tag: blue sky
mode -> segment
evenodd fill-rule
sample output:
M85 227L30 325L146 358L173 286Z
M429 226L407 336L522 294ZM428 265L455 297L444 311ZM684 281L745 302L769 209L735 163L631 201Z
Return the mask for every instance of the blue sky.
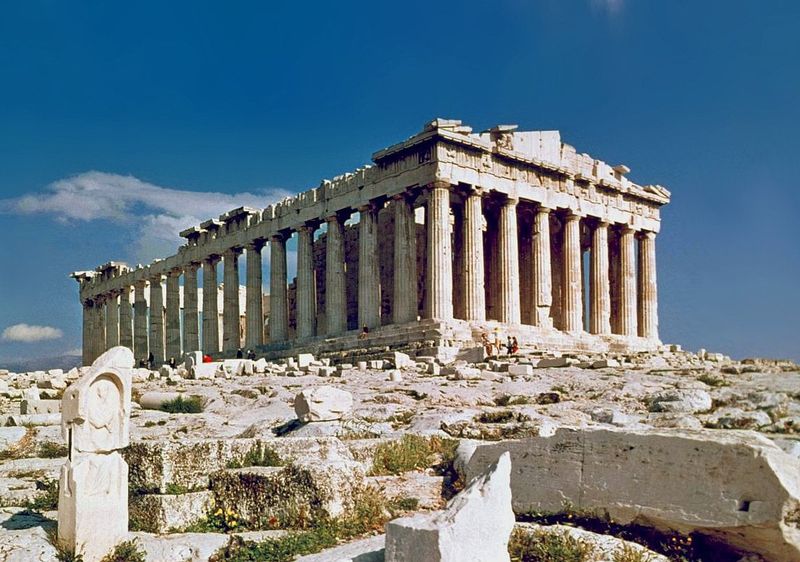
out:
M509 121L529 130L559 129L565 142L611 163L626 162L635 182L665 184L673 193L658 241L661 339L693 349L703 347L740 357L753 355L800 358L800 221L800 180L798 175L800 107L800 4L796 2L609 0L540 0L274 3L248 2L50 2L26 0L0 6L0 284L0 331L17 324L50 327L55 331L24 330L29 342L20 342L19 331L0 340L0 359L60 353L80 346L80 312L76 285L66 274L114 259L135 263L174 251L176 226L247 202L261 206L368 162L372 152L411 135L433 116L458 118L478 129Z

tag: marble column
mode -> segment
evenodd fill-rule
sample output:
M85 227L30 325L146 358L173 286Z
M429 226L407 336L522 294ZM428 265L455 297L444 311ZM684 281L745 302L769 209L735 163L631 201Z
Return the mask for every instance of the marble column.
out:
M238 260L240 249L234 248L228 250L223 254L224 268L223 311L223 351L228 352L237 350L241 347L240 332L239 276Z
M465 279L464 288L464 311L466 320L481 321L486 320L486 306L485 289L483 216L481 191L473 188L466 196L464 205L463 235L465 262L465 267L463 273Z
M627 336L637 336L637 312L635 246L635 230L626 226L620 231L620 273L619 318L620 334Z
M551 242L550 237L550 208L540 205L537 209L534 219L532 242L533 281L532 286L532 314L531 323L536 326L548 328L552 326L551 310L552 302Z
M126 347L133 350L134 346L133 339L133 312L131 304L131 287L127 286L122 289L120 297L119 332L119 345Z
M521 324L520 284L519 275L519 256L517 218L517 199L509 198L503 202L499 212L498 237L498 248L499 252L498 261L499 289L499 320L504 323Z
M164 305L164 294L162 282L162 275L159 274L150 278L150 307L149 312L150 332L149 350L153 354L156 368L165 362L165 354Z
M199 264L195 263L189 263L184 270L184 299L183 338L183 347L185 352L191 352L200 350L199 335L198 281L197 274Z
M285 342L288 338L288 305L287 282L286 237L283 233L271 236L270 243L270 305L269 326L271 342Z
M590 333L603 335L611 333L610 316L610 292L608 222L601 221L596 224L592 234L590 293Z
M315 226L308 224L301 226L298 230L297 277L297 339L309 338L315 336L316 310L316 287L313 248L313 242Z
M359 236L358 289L358 320L360 328L365 326L371 329L380 327L380 281L379 272L377 208L373 205L369 205L360 208Z
M326 219L328 225L326 243L325 299L326 329L327 335L334 336L341 335L347 331L347 314L345 256L344 235L344 229L343 222L338 215L332 215Z
M639 301L638 312L638 333L641 337L658 340L657 284L656 267L655 232L646 231L641 234L639 245L639 276L638 297Z
M212 256L203 260L203 313L202 317L203 327L203 353L210 355L218 354L220 350L219 329L218 289L217 276L217 265L219 261L219 256Z
M89 299L82 301L83 316L82 314L82 364L85 366L91 365L93 358L93 322L93 301Z
M246 246L246 258L247 262L246 283L246 347L251 350L264 344L264 325L263 302L262 256L263 240L255 240Z
M93 360L100 356L106 349L106 303L107 297L103 295L96 300L94 319L95 326L94 331L94 355Z
M429 186L426 219L426 274L425 317L441 320L449 320L453 319L452 248L450 226L450 185L444 182L435 182Z
M418 314L416 225L413 205L405 194L394 197L394 268L393 291L393 323L400 324L416 321Z
M181 360L181 337L180 314L180 280L181 270L173 270L168 273L166 281L166 328L165 332L166 346L166 356L167 361L174 358L177 363Z
M583 310L581 260L582 255L580 241L580 216L571 212L565 217L564 229L563 290L563 330L570 332L578 332L583 330Z
M134 352L136 363L147 358L149 349L148 340L148 306L145 293L146 289L146 281L140 280L135 283L134 288Z
M105 350L119 345L119 293L115 291L109 293L106 299L106 341Z

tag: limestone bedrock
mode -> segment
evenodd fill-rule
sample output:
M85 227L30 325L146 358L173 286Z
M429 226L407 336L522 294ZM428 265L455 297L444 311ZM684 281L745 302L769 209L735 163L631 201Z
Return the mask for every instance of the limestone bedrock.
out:
M443 511L401 518L387 523L385 562L488 562L509 562L508 543L515 521L511 500L511 456L505 451L485 473L473 479L464 490L454 497Z

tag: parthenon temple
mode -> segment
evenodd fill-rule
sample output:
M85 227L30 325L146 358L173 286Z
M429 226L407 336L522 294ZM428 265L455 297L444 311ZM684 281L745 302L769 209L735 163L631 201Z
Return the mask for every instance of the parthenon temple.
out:
M158 363L194 350L215 356L233 356L240 347L276 357L302 347L324 352L370 346L415 345L475 345L484 333L497 331L517 337L521 346L558 350L635 351L659 348L655 240L660 228L660 207L669 202L670 192L658 185L637 185L628 179L629 167L602 162L562 142L558 131L518 131L516 125L500 125L477 134L457 120L435 119L409 139L372 154L373 164L323 182L319 186L260 209L241 207L179 233L186 241L173 255L133 269L117 261L71 275L79 282L83 316L83 361L88 364L109 347L123 345L133 349L137 359L152 353ZM268 291L263 284L262 251L269 247ZM290 257L296 247L296 276L289 280ZM240 289L240 264L245 270L245 288ZM223 268L221 290L217 272Z

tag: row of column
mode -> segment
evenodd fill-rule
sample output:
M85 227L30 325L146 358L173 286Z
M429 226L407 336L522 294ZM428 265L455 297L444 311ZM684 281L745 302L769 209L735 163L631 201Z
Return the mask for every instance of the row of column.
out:
M239 254L247 251L245 348L254 348L264 343L261 252L266 240L255 240L244 248L234 248L167 274L165 293L161 274L150 279L150 307L144 298L148 280L135 283L133 308L119 304L131 302L129 294L110 294L85 304L84 337L89 353L95 355L116 344L132 346L138 359L152 353L157 362L199 349L212 354L220 351L217 282L217 266L222 259L224 271L222 350L228 352L240 348L239 307ZM551 209L541 205L535 208L530 244L531 270L521 273L517 199L507 198L500 203L496 218L493 264L497 293L494 297L496 320L511 324L522 324L520 275L531 275L525 286L530 292L531 313L526 323L551 328L554 296L561 299L560 329L573 333L584 330L584 315L581 216L569 211L563 216L563 233L559 275L554 275L551 245ZM451 230L451 185L437 182L426 187L425 303L423 317L444 320L454 319L454 286L459 292L458 317L472 321L486 321L487 313L483 190L473 187L465 193L455 238ZM609 252L609 223L595 220L591 235L589 287L589 331L594 334L619 334L657 339L657 293L654 232L640 232L636 259L636 231L621 226L617 251ZM401 324L417 320L417 238L413 195L403 194L394 197L394 265L392 322ZM381 324L378 210L383 205L367 205L358 209L358 325L372 330ZM350 215L341 212L327 217L325 296L326 336L339 336L347 331L347 295L344 223ZM296 338L303 339L317 336L317 303L313 244L318 222L303 225L297 229ZM270 237L270 286L269 341L283 342L289 339L289 306L287 282L286 243L292 232L284 231ZM202 345L199 339L198 310L198 268L203 267L203 286L214 290L203 290ZM458 244L460 276L453 276L453 238ZM184 314L181 332L180 275L184 286Z

